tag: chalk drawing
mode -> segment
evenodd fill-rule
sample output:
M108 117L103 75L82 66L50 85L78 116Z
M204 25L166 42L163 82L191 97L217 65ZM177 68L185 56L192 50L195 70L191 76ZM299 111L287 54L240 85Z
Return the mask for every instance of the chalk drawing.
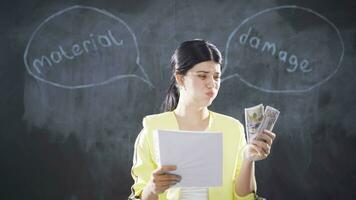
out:
M106 11L94 7L75 5L76 6L69 7L53 14L40 23L32 34L27 44L24 54L24 63L29 74L38 80L58 87L69 89L75 89L91 87L103 85L122 79L133 78L138 79L149 85L150 87L154 87L140 63L140 55L137 42L135 35L129 26L121 19ZM143 75L143 77L135 74L120 74L110 77L103 81L94 83L75 85L67 85L52 81L47 79L41 75L53 69L53 65L57 65L66 60L73 60L86 53L90 53L90 51L99 51L99 48L106 48L124 45L124 41L119 39L114 36L111 30L105 30L103 34L88 33L88 37L83 40L73 44L69 48L65 49L61 44L58 44L56 49L48 53L48 55L43 54L36 57L33 62L29 62L28 54L33 40L42 27L49 23L56 18L57 18L66 13L75 10L87 10L94 11L118 22L124 26L131 36L134 43L136 54L136 58L135 63L139 68Z
M289 12L293 13L293 11L301 11L320 19L330 26L332 30L336 33L339 46L340 46L340 55L332 71L322 79L304 88L290 89L276 89L266 88L255 84L246 77L243 76L239 73L226 74L222 79L223 82L236 77L250 87L257 89L264 92L275 93L282 93L305 92L309 91L318 86L319 86L329 80L338 70L343 60L344 52L344 42L339 30L330 20L318 13L310 9L294 5L285 5L266 9L255 14L243 20L241 24L236 27L229 36L226 45L225 53L226 55L223 70L222 68L222 73L224 73L228 67L234 67L229 65L229 59L237 59L235 58L229 58L229 53L230 47L234 42L241 46L241 48L250 48L250 51L255 50L255 54L261 56L265 56L269 55L276 58L283 66L287 65L284 70L286 74L300 73L304 77L309 74L318 73L311 61L306 58L300 58L292 52L288 52L282 48L278 49L277 44L265 37L259 36L260 32L256 31L255 35L251 35L251 31L254 31L254 27L247 23L252 23L252 20L258 20L256 19L262 15L272 12L276 12L287 11L289 8ZM243 27L246 31L238 37L236 35L238 31L242 30ZM292 34L290 37L284 40L291 40L300 37ZM241 64L239 60L233 60L237 63L236 66L240 67ZM248 70L248 63L247 66L243 66L243 70ZM268 26L269 21L265 21L264 26ZM298 45L297 43L292 45ZM297 84L296 82L291 84Z

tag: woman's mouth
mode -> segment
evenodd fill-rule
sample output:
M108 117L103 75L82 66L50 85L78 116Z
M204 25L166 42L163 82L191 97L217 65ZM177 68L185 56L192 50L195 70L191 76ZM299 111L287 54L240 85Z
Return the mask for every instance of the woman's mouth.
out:
M205 94L210 97L210 98L214 96L214 93L213 92L209 92Z

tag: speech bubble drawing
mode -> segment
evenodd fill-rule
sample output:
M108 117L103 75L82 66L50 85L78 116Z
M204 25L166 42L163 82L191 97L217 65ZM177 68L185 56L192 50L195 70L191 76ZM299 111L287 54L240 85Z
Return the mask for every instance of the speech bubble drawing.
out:
M136 78L154 88L140 62L140 56L137 41L135 35L131 29L123 20L104 10L92 7L77 5L56 12L42 22L35 30L32 34L29 40L24 53L24 63L29 74L38 80L59 87L69 89L75 89L91 87L107 84L114 81L126 78Z
M224 66L222 71L225 76L222 80L222 82L236 77L249 86L264 92L279 93L306 92L328 81L338 70L342 62L344 54L344 42L339 30L330 20L318 13L310 9L293 5L287 5L267 9L257 13L243 20L241 24L235 28L229 36L226 45Z

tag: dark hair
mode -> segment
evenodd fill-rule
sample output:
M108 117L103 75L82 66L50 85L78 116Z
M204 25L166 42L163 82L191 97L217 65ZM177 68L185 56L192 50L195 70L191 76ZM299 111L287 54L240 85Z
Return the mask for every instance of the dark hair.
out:
M173 111L177 106L179 99L179 90L175 78L175 73L182 75L184 75L195 65L202 62L207 61L214 61L217 63L222 64L222 59L221 54L217 47L209 42L201 39L193 39L195 40L186 41L180 44L174 52L174 54L172 55L170 64L172 69L172 75L170 81L170 85L166 93L166 96L161 108L164 112L169 111Z

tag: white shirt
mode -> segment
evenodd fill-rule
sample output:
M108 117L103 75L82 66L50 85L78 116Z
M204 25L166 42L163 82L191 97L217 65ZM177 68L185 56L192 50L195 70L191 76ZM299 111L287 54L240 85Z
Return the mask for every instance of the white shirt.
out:
M180 198L181 196L180 200L208 200L208 188L204 187L184 187L179 191L181 191Z

